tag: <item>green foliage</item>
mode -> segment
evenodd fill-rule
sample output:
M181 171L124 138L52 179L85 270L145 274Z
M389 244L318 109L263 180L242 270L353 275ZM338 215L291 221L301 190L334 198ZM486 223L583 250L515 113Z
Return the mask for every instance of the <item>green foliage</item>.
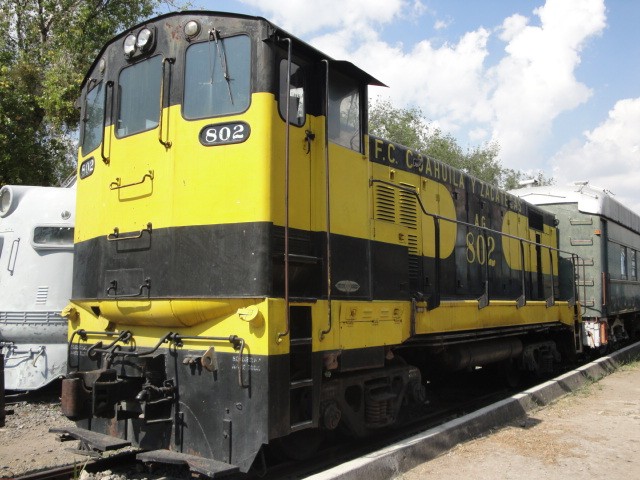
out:
M71 173L75 159L73 133L79 122L79 112L73 105L80 94L80 85L86 71L105 42L119 31L131 26L152 15L159 0L0 0L0 183L48 185L54 184Z
M458 144L455 138L449 134L445 134L439 129L430 127L429 123L419 108L395 108L388 99L380 99L375 103L370 105L369 114L369 130L371 134L406 146L421 153L449 164L477 178L506 189L517 188L519 181L529 177L523 172L503 168L499 159L499 145L493 142L472 148L465 152ZM552 184L554 179L547 179L541 171L536 179L542 184Z

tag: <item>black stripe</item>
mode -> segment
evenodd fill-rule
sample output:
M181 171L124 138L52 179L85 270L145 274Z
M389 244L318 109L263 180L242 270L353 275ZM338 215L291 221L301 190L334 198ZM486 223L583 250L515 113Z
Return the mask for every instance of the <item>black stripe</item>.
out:
M75 248L72 295L74 299L102 299L139 294L157 299L184 298L284 297L284 229L265 222L154 229L152 233L130 240L110 241L104 236L76 244ZM407 247L332 234L332 297L336 299L381 300L408 300L413 292L438 293L436 262L433 258L409 256ZM456 248L451 256L440 261L439 293L444 297L459 298L476 298L483 293L485 280L489 280L490 297L494 299L515 299L521 294L521 272L508 268L499 241L494 255L496 266L487 270L483 265L467 263L466 248ZM290 237L290 295L296 297L326 298L325 234L291 229ZM536 274L526 272L527 299L543 299L550 295L550 276L544 275L545 289L538 289ZM121 232L120 237L127 237L127 232ZM344 290L345 283L353 288Z

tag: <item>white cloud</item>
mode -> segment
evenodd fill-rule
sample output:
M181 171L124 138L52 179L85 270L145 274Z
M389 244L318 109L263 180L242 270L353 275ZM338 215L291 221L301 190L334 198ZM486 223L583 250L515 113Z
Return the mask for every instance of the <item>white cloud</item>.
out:
M301 0L240 0L261 10L265 16L295 35L310 39L311 44L335 58L350 60L392 88L381 91L373 87L371 94L389 96L396 106L418 106L431 121L435 122L445 131L456 135L462 147L495 140L500 146L502 163L509 168L527 169L541 164L541 146L549 137L556 117L588 101L593 92L577 78L575 72L581 61L581 54L588 41L601 33L606 25L604 0L547 0L527 16L525 11L506 18L493 30L481 28L464 33L454 42L437 43L426 36L412 43L390 42L384 32L385 26L409 21L427 23L426 8L420 0L328 0L321 2ZM498 40L504 43L504 51L496 53L493 48Z
M603 0L548 0L528 18L520 14L507 17L494 32L483 28L465 33L455 43L435 44L427 38L410 45L389 43L379 31L380 20L400 19L403 9L410 10L410 3L399 0L388 2L366 2L366 9L361 0L342 2L344 15L328 17L324 22L321 13L319 23L334 27L311 39L311 43L336 58L346 58L368 71L392 88L383 92L374 89L372 93L390 96L395 105L420 107L429 119L438 122L444 130L458 136L462 145L491 140L500 144L503 164L511 168L529 168L534 161L540 162L540 146L550 134L554 119L564 112L575 108L589 99L592 90L575 78L575 71L580 63L580 53L588 40L605 28L605 9ZM488 43L493 34L505 43L503 57L491 67L487 66L489 56ZM274 11L286 12L287 8L277 7ZM484 137L478 137L481 131L488 132Z
M567 2L560 0L547 0L546 4L533 12L540 18L540 26L529 26L527 19L517 14L503 21L500 38L508 42L505 48L506 56L494 67L488 70L487 76L495 81L489 101L495 113L491 121L494 140L500 143L503 161L513 167L523 168L539 156L538 147L549 134L554 119L564 111L570 110L587 101L591 94L590 89L575 78L574 72L580 62L580 52L589 38L601 32L605 26L605 8L602 0L584 0L577 2Z
M638 187L640 178L640 98L619 100L610 112L607 119L594 129L584 133L584 141L580 143L575 142L567 145L553 157L552 162L555 176L561 185L576 180L588 180L592 183L607 188L613 192L618 200L635 211L640 212L640 196Z
M448 20L437 20L434 25L434 29L437 31L439 30L443 30L449 27L452 23L451 19L446 19Z
M333 0L313 1L291 0L239 0L243 3L258 8L265 13L266 17L280 27L297 36L308 35L323 30L330 29L359 30L377 25L388 23L403 16L407 12L419 15L425 8L420 1L400 0Z

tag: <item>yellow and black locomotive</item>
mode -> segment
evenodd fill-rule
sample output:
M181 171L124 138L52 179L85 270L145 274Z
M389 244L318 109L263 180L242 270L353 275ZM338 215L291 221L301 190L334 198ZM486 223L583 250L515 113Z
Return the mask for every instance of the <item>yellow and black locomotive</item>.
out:
M79 153L73 294L69 308L69 374L63 381L62 404L65 414L79 423L66 433L99 450L130 443L149 450L141 459L183 461L201 472L249 468L263 445L276 441L308 447L316 434L339 427L358 436L397 422L403 405L424 402L424 381L430 374L502 362L520 369L548 371L561 354L574 353L577 315L572 258L559 251L554 216L442 163L401 146L367 135L367 85L382 83L350 63L334 60L261 18L211 12L165 14L120 34L103 48L84 80L81 99L83 124Z

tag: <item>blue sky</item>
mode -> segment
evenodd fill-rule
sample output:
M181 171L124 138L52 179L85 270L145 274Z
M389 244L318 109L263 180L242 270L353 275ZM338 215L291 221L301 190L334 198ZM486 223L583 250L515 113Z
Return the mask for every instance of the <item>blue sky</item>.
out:
M194 0L193 7L263 16L335 58L351 61L390 86L386 89L372 88L369 96L388 98L398 107L419 107L431 124L456 137L461 146L469 148L491 141L499 143L502 166L554 177L559 185L582 179L612 191L619 200L640 213L640 39L640 2L631 0L229 0Z

